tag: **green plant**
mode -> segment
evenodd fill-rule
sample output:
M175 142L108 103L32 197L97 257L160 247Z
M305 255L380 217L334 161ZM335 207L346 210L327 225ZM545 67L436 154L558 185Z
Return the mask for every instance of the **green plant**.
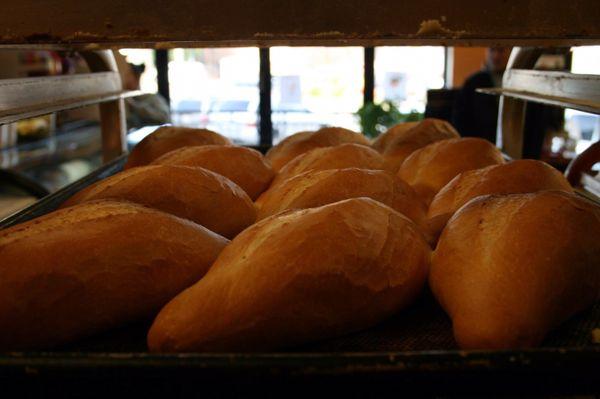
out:
M393 102L387 100L377 104L371 102L364 105L356 112L363 134L368 137L374 138L395 124L402 122L417 121L423 119L423 114L416 111L406 114L401 113Z

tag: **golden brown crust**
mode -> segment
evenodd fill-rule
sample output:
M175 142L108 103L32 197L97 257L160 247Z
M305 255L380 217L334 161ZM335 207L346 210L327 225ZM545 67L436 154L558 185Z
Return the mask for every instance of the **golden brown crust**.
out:
M475 197L490 194L507 194L528 193L546 190L561 190L572 193L572 188L566 179L560 172L544 162L533 160L516 160L505 164L495 165L464 172L458 175L439 191L432 201L428 211L428 218L438 220L435 231L430 231L434 236L438 236L448 220L459 208Z
M289 160L293 159L294 155L288 152L288 148L293 144L299 142L304 142L309 137L315 133L311 131L301 131L293 134L283 139L277 144L269 149L265 155L265 158L269 160L274 170L277 171L283 167Z
M352 143L370 146L370 142L368 138L361 134L345 128L337 127L323 127L316 131L315 132L311 139L322 144L332 146L347 143Z
M459 138L457 139L448 139L432 143L412 153L403 163L398 172L398 176L404 180L414 188L426 204L430 204L436 194L457 175L463 172L492 165L504 163L504 159L500 151L492 144L484 139L476 138Z
M395 125L391 127L386 131L375 138L370 146L382 154L388 146L396 137L403 136L406 132L414 127L420 123L418 122L403 122Z
M386 171L351 168L319 171L311 171L292 177L272 189L266 191L261 197L262 205L258 213L259 220L286 210L312 208L352 198L367 197L389 206L414 221L417 225L422 226L425 220L426 207L411 187L400 179Z
M386 164L386 169L394 172L398 171L404 160L415 151L437 141L456 138L460 137L457 131L446 121L434 118L426 118L411 129L403 130L402 132L395 134L393 138L388 142L386 147L383 152Z
M172 300L159 314L149 332L148 341L150 350L165 352L194 351L252 351L269 350L342 334L369 327L405 307L419 294L426 278L430 253L429 247L416 227L411 221L383 204L366 198L346 200L321 207L285 213L265 219L242 232L224 251L204 278Z
M268 188L274 176L274 173L269 163L260 152L252 149L238 146L229 146L207 145L208 146L180 148L164 155L151 163L155 165L175 165L197 167L201 167L222 175L239 185L253 201L264 191Z
M267 157L271 162L275 171L279 171L288 163L298 156L303 154L313 149L338 145L348 143L352 143L366 145L370 144L369 140L363 135L344 128L336 127L326 127L313 132L299 132L285 139L279 143L268 152Z
M153 316L157 310L179 292L202 277L228 241L224 238L196 224L159 211L129 203L108 201L97 201L66 208L4 230L0 234L0 350L15 350L50 347L130 322Z
M183 127L168 126L164 126L159 128L151 134L147 136L134 147L129 156L124 169L128 169L133 167L146 165L163 155L176 149L187 146L216 145L232 145L231 141L227 138L215 132L205 129L199 129Z
M301 132L296 135L290 137L294 138L286 142L282 142L271 148L267 156L276 172L280 171L285 165L298 156L313 149L323 147L320 145L308 139L315 133L313 132Z
M230 180L223 176L202 168L167 165L150 165L131 169L119 173L81 191L61 206L65 207L94 200L105 199L124 200L148 206L200 224L212 231L227 238L231 238L256 221L256 210L251 200L243 190Z
M383 170L383 157L376 151L367 146L355 144L343 144L341 145L314 149L297 157L283 168L279 172L274 179L271 187L273 187L289 178L308 171L316 171L332 169L338 169L356 167L354 168Z
M495 349L528 347L540 344L547 332L573 315L600 299L600 241L600 208L572 194L560 191L544 191L536 193L477 197L461 208L449 221L441 236L433 258L429 282L434 295L453 320L454 333L459 346L469 349Z

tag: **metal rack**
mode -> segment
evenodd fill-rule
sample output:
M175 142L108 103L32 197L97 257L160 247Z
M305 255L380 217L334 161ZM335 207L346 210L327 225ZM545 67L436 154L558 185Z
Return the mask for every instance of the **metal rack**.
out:
M543 48L528 48L518 47L513 50L506 70L504 74L501 88L489 88L477 89L482 93L500 96L500 104L498 122L498 135L497 144L507 155L515 159L522 158L523 144L526 133L525 126L526 102L531 102L573 109L589 113L600 114L600 75L587 75L564 72L533 70L536 62L542 53ZM567 176L572 185L579 188L584 195L598 200L598 183L587 173L592 166L600 160L600 152L597 142L578 158L572 162L567 171Z
M257 2L200 0L157 0L150 5L143 0L90 2L71 0L25 1L6 6L0 17L0 48L55 48L79 51L88 63L92 73L54 78L31 78L0 82L0 123L91 104L100 104L104 159L108 164L88 177L4 222L6 227L50 211L72 192L120 170L124 161L125 143L124 98L137 93L123 92L112 53L104 49L127 46L152 48L299 45L358 45L367 47L385 45L484 45L565 46L600 43L597 0L558 2L527 0L518 2L466 0L458 8L456 3L443 0L376 1L268 0ZM0 354L0 380L4 385L26 387L43 393L84 392L89 396L126 391L195 395L217 393L236 382L239 393L246 396L252 393L309 394L316 384L326 384L319 392L382 394L387 389L420 393L502 393L517 390L521 393L589 393L598 391L597 368L600 357L600 348L574 344L586 340L589 327L597 321L598 306L553 346L527 351L462 352L453 348L449 334L450 347L440 345L437 351L412 351L380 348L378 353L325 350L310 354L310 347L301 352L251 355L237 354L152 355L140 352L135 345L143 344L143 334L133 333L136 344L117 353L74 350L61 352ZM524 101L536 101L595 112L599 109L600 78L528 71L538 50L522 48L513 52L503 88L494 94L502 94L502 109L499 127L503 151L518 159L523 140ZM417 310L405 325L412 329L422 315ZM429 345L431 338L424 329L416 334ZM448 321L442 313L438 321L448 334ZM385 326L395 335L403 326ZM358 344L371 342L359 337Z
M105 163L123 154L126 150L126 130L124 104L124 98L139 95L139 91L123 91L121 80L113 54L108 49L98 51L81 51L80 55L85 59L91 72L83 74L43 77L36 77L0 80L0 124L6 124L33 117L90 105L99 104L101 124L103 156Z

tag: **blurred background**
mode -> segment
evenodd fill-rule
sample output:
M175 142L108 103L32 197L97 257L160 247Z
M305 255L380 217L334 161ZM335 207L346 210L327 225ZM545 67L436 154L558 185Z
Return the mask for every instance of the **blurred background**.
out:
M255 48L174 49L170 50L124 49L115 51L125 89L144 91L144 96L127 100L129 145L133 146L159 125L166 123L214 130L243 145L260 144L260 78L265 69L270 75L272 145L298 131L317 129L324 126L341 126L375 136L395 123L435 116L453 122L464 135L480 135L494 142L498 98L475 92L473 85L496 86L501 84L502 62L506 62L511 49L492 51L486 48L406 47L271 47L263 61L263 71L261 76L261 50ZM101 145L97 106L53 114L0 127L0 169L27 178L42 193L55 191L84 176L101 164L100 149ZM600 138L600 118L596 115L546 106L528 108L528 128L534 140L525 156L544 160L563 170L570 160ZM86 64L77 54L52 51L9 51L0 51L0 79L61 75L88 72ZM549 48L535 68L590 74L600 74L600 45L558 50ZM469 122L475 118L469 115L478 112L477 107L469 110L465 99L489 111L488 121L493 127L486 132L475 126L475 134L460 126L460 112Z

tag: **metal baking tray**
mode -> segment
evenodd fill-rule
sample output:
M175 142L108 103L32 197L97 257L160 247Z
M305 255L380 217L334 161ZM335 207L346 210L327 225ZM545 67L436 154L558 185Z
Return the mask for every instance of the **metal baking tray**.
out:
M600 346L592 342L591 330L600 327L600 303L573 318L551 333L540 348L515 351L462 351L457 348L452 336L450 321L429 293L425 292L416 304L374 328L345 336L288 349L284 352L248 354L235 353L215 354L149 354L144 339L151 320L142 321L50 351L8 353L0 354L0 383L3 388L18 388L20 393L68 396L103 397L116 394L187 396L283 396L290 397L331 394L350 396L381 396L392 391L396 394L443 395L475 394L488 396L509 394L532 395L564 395L600 393ZM0 222L0 228L11 226L50 212L80 189L120 171L126 160L124 156L105 165L89 175Z

